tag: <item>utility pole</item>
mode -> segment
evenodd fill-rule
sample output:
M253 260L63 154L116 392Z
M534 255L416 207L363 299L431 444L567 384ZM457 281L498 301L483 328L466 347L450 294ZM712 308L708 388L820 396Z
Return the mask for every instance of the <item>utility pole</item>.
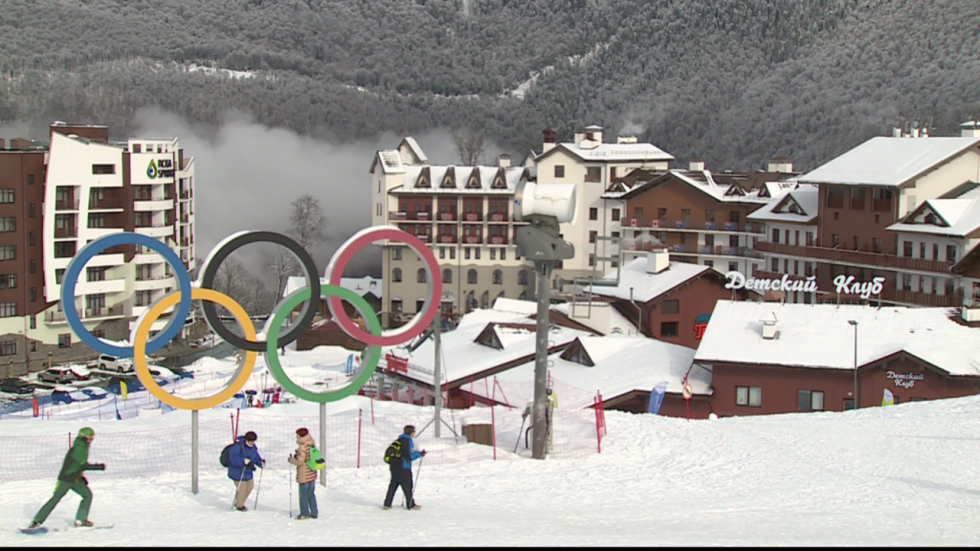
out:
M435 417L434 421L435 425L435 437L440 439L442 422L441 417L442 400L441 373L441 330L440 326L441 320L441 302L437 307L437 312L433 324L433 339L435 352L434 369L435 409Z
M535 271L537 275L537 302L536 343L534 396L532 414L533 439L532 452L532 459L544 459L547 451L547 409L548 405L547 386L548 351L548 332L550 324L549 314L550 308L550 290L553 262L547 261L534 261Z

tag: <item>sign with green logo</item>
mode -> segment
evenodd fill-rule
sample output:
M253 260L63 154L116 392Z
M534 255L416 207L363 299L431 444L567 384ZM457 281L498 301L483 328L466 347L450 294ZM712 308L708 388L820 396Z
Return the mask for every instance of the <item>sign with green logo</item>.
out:
M173 163L172 159L161 159L157 160L151 160L146 170L147 177L151 179L164 178L172 178L174 174Z

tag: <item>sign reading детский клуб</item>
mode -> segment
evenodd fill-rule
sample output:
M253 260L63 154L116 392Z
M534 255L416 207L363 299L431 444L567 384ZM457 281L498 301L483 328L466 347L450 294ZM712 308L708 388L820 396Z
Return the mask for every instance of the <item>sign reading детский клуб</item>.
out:
M781 279L761 278L746 277L743 273L736 271L729 271L725 275L729 282L725 285L725 289L745 289L762 293L769 291L793 292L798 291L813 293L819 291L815 276L809 276L804 279L790 280L790 274L784 274ZM846 276L842 274L835 277L833 281L837 294L854 294L866 299L881 293L886 279L881 276L874 277L870 282L857 282L855 276Z

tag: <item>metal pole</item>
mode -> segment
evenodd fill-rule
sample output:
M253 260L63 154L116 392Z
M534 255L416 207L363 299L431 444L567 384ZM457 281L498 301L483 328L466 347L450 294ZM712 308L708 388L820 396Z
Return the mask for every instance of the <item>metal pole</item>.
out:
M191 435L192 487L192 493L196 495L198 492L199 470L199 410L191 410Z
M319 403L319 439L320 449L325 449L326 431L326 403ZM320 470L320 485L324 487L326 486L326 469Z
M442 401L441 370L441 304L437 307L437 312L433 324L433 339L435 351L434 370L435 406L435 416L434 420L435 426L435 437L440 439L442 421L441 416Z
M532 419L533 435L532 458L539 459L544 459L547 452L547 439L548 435L546 415L548 406L547 385L548 339L550 295L550 278L553 265L550 261L535 261L535 270L537 274L537 300L535 382Z
M858 335L858 327L857 323L854 323L854 396L854 409L858 409L859 405L858 396L858 368L857 357Z

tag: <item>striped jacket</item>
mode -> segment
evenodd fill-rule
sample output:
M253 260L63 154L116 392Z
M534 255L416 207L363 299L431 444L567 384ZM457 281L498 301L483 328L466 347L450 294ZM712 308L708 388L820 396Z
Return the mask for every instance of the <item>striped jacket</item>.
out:
M308 434L302 437L297 437L297 441L298 447L294 455L287 460L297 467L296 480L300 484L313 482L317 479L318 473L308 468L307 463L310 458L310 447L316 445L312 435Z

